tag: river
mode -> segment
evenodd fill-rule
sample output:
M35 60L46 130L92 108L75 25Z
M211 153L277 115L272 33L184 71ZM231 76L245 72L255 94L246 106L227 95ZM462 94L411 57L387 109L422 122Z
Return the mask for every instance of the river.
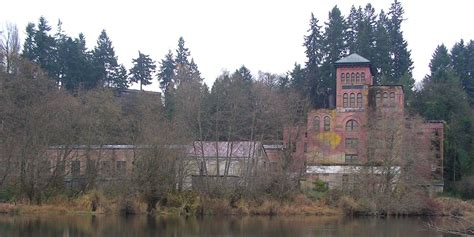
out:
M343 217L327 217L305 216L283 217L234 217L230 216L220 217L186 218L182 217L112 216L67 215L59 216L16 216L0 215L0 237L72 237L87 236L126 237L130 236L191 237L203 236L210 237L231 237L235 236L264 237L268 236L277 237L289 237L300 236L304 237L317 236L329 237L336 236L380 236L407 237L414 236L418 237L433 236L455 236L457 235L440 234L428 228L429 219L423 218L384 218L362 217L353 218Z

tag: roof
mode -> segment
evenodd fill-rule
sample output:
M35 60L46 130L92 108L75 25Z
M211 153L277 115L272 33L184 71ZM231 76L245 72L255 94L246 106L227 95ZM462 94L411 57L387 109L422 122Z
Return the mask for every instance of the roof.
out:
M189 147L188 154L192 156L200 157L200 156L204 155L204 157L220 157L227 158L225 157L238 158L244 158L260 156L261 154L259 148L261 148L261 142L255 141L235 141L231 142L223 141L195 141L192 146Z
M367 59L355 53L352 54L339 60L335 62L336 65L341 64L370 64L370 61Z

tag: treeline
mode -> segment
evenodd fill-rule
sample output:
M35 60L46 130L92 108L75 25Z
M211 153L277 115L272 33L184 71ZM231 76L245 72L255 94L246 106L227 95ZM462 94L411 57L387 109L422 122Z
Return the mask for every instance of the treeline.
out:
M467 44L462 39L449 50L446 46L442 44L437 47L434 52L430 64L430 72L423 80L419 87L415 92L415 98L412 102L411 106L411 110L420 114L426 119L435 120L443 120L446 122L445 131L445 147L444 156L445 180L448 190L452 191L465 197L474 198L474 111L473 107L474 103L474 75L472 69L474 66L474 41L470 40Z
M370 60L375 73L374 80L376 84L400 84L404 86L406 92L409 97L415 81L412 77L412 60L401 27L404 20L403 16L404 12L400 2L394 1L391 5L387 14L382 9L378 14L370 3L363 7L357 7L353 6L346 17L341 12L337 5L330 11L327 21L321 23L312 13L308 33L304 38L305 53L307 60L304 66L296 64L293 70L289 72L286 79L281 84L285 87L295 88L310 99L312 105L317 108L328 107L327 94L335 92L335 73L334 62L349 54L356 53Z

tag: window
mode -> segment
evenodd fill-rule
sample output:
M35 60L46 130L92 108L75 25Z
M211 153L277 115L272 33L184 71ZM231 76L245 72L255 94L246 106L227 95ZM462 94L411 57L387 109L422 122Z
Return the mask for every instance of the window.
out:
M126 161L116 161L116 170L119 175L125 175L126 171Z
M330 131L330 117L326 116L325 118L324 116L324 131Z
M376 94L376 105L381 104L382 101L380 100L382 100L381 95L378 91Z
M320 129L320 119L317 115L315 118L314 116L313 122L313 126L314 130L319 131Z
M345 157L345 163L349 164L353 164L358 162L358 155L356 154L346 154Z
M363 94L359 93L357 95L357 107L362 108L363 107L362 100L362 95Z
M343 108L347 108L348 106L348 95L349 94L345 93L343 95Z
M356 83L359 83L360 81L360 73L356 73Z
M100 165L101 169L101 174L104 174L102 175L107 176L111 174L111 161L101 161Z
M355 80L355 73L351 73L351 83L354 84Z
M341 81L344 85L345 81L345 73L341 73Z
M75 160L77 161L72 161L71 166L71 175L74 176L79 176L80 174L80 161Z
M355 120L352 119L350 120L346 123L346 131L357 131L359 126L358 122Z
M388 101L388 94L389 93L385 92L383 94L383 104L386 104Z
M392 92L390 94L390 102L393 103L395 102L395 94L396 93Z
M359 144L358 138L346 138L345 141L345 145L346 149L356 149L358 146L358 142Z
M355 108L355 95L356 94L352 93L350 95L350 108Z
M304 146L304 152L306 153L308 150L308 145L305 141Z
M350 74L348 73L346 73L346 83L349 84L350 82Z
M292 152L296 152L296 143L294 142L293 141L291 145L292 147L291 146Z
M361 82L365 82L365 74L363 71L361 74Z
M308 133L306 131L304 135L306 139L308 137Z

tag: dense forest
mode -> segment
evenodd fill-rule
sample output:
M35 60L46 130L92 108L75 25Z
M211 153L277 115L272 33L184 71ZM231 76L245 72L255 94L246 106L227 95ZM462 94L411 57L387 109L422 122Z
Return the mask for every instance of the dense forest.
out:
M112 42L105 29L101 33L94 48L87 49L85 35L69 36L63 31L59 20L54 33L49 22L44 17L26 26L26 37L21 43L17 26L10 24L0 36L0 144L3 157L29 162L39 155L42 146L61 145L143 144L157 142L176 144L199 140L261 140L270 142L281 140L283 128L289 124L297 124L305 120L306 110L328 107L327 96L335 91L335 61L352 53L357 53L370 60L375 73L374 80L378 84L404 85L407 111L412 114L419 114L426 120L446 120L445 179L447 190L465 197L474 197L474 41L459 41L450 50L442 44L435 49L430 65L431 72L417 84L412 76L413 62L402 29L404 11L400 2L394 1L387 12L378 12L371 5L352 7L345 17L337 6L332 9L324 23L311 13L307 35L301 37L306 56L304 65L295 63L294 68L283 76L261 71L255 76L244 65L232 72L225 72L217 78L211 88L204 84L196 62L182 37L178 40L177 46L156 63L149 54L141 52L132 61L130 70L119 64ZM42 181L25 170L21 189L28 195L44 191L46 186L51 187L52 181ZM132 94L126 89L133 83L148 85L155 80L161 85L161 98L145 92ZM5 174L0 180L0 187L6 178Z

